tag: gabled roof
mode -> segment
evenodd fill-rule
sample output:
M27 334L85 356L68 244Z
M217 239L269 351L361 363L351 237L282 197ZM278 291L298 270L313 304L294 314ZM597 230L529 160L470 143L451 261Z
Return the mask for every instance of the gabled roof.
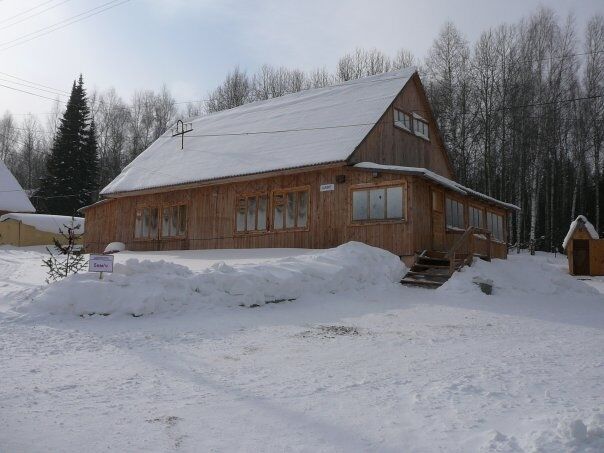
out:
M264 101L255 102L192 120L192 131L184 135L184 150L181 150L181 136L173 137L170 129L134 160L108 185L100 193L104 195L206 181L337 162L345 162L377 122L416 71L413 67L317 89L312 89Z
M35 208L31 203L27 195L11 172L6 166L2 160L0 160L0 211L30 212L29 213L35 212Z
M589 235L593 239L599 239L599 236L594 226L589 222L585 216L579 215L571 224L568 232L563 242L563 248L566 249L568 244L574 233L579 226L584 226Z
M363 162L355 165L353 167L367 170L378 171L389 173L398 173L419 176L432 181L448 189L464 195L478 198L489 203L495 204L509 210L514 210L518 211L522 210L518 206L498 200L487 195L464 186L454 181L437 174L425 168L417 167L411 167L391 165L384 165L371 162Z

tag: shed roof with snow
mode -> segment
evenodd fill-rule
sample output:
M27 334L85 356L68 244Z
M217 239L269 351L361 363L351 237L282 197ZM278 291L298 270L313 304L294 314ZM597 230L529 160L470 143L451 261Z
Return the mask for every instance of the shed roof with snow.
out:
M56 234L62 232L67 233L67 227L73 228L77 228L76 234L83 234L85 229L85 219L81 217L76 217L56 215L21 213L10 213L0 216L0 222L14 220L33 227L40 231Z
M408 68L318 89L307 90L264 101L255 102L231 109L200 117L192 121L192 131L185 134L184 149L181 150L181 137L173 137L170 129L135 159L109 184L101 191L103 195L191 183L346 161L363 140L416 71L416 68Z
M35 212L35 208L30 201L26 193L14 176L6 166L2 160L0 160L0 211L13 212L22 212L31 213Z
M581 227L585 229L589 236L593 239L599 239L599 236L594 226L589 222L585 216L579 215L571 224L568 232L563 242L563 248L566 249L569 242L572 238L576 230Z

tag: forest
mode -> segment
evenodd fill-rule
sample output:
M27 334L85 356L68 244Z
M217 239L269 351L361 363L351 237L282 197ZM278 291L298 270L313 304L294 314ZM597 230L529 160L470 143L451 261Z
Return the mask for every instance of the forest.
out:
M97 188L92 198L132 160L179 119L190 118L306 89L321 87L409 66L418 68L454 167L458 182L494 197L520 206L523 210L511 220L511 245L549 251L559 250L571 220L579 214L585 214L600 232L602 225L602 147L604 140L604 15L594 15L584 24L577 24L573 17L560 18L550 9L542 7L517 23L500 25L483 31L475 42L470 42L454 23L444 23L425 57L418 57L404 47L395 55L388 55L378 49L357 49L341 57L333 69L319 68L308 71L265 64L253 72L237 66L228 73L220 85L210 92L205 100L177 101L166 86L158 90L139 90L126 101L114 88L87 92L89 114L93 122L98 158ZM58 99L47 113L20 115L6 111L0 119L0 156L24 187L31 190L32 199L40 211L48 210L51 204L43 184L65 105ZM70 94L46 87L51 98Z

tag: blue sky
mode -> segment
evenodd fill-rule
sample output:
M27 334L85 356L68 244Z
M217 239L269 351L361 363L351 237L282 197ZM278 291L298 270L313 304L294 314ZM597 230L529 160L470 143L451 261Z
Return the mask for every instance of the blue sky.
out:
M391 54L405 46L422 59L444 21L453 20L471 42L485 29L506 22L515 22L533 12L539 4L550 6L563 18L572 12L581 30L589 15L598 12L604 14L604 0L552 0L548 1L516 0L497 1L395 0L333 1L327 0L289 1L134 0L100 14L19 46L3 50L2 44L100 5L109 0L46 0L53 9L11 27L6 18L41 4L45 0L0 0L0 71L68 91L72 81L81 71L88 87L102 89L112 86L127 100L136 89L147 88L157 89L165 82L179 101L203 99L235 64L252 72L264 62L309 70L315 67L334 68L339 56L358 47L377 48ZM0 113L8 109L15 113L48 112L52 102L0 87Z

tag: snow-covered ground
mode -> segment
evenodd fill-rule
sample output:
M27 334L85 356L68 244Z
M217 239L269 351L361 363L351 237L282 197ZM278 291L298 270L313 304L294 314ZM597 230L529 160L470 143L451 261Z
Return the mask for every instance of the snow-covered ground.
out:
M567 275L565 256L513 254L507 261L479 262L459 273L438 291L404 287L394 282L402 271L386 252L353 245L330 251L288 250L240 250L126 253L116 255L116 273L99 282L95 275L82 275L48 287L44 282L43 249L0 248L0 451L229 451L531 452L603 452L604 444L604 278L582 281ZM494 295L484 296L471 281L477 276L495 280ZM270 299L296 299L269 305Z

